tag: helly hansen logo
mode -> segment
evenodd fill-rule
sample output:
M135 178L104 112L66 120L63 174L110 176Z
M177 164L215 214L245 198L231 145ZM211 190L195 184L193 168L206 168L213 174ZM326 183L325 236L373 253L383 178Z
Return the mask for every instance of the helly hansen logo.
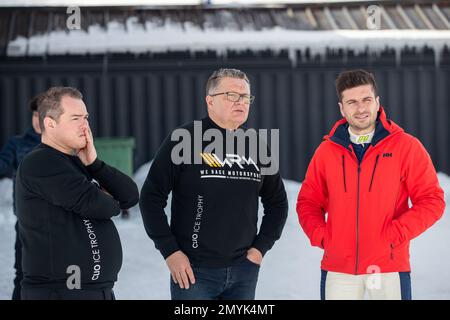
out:
M392 153L383 153L383 158L392 158Z

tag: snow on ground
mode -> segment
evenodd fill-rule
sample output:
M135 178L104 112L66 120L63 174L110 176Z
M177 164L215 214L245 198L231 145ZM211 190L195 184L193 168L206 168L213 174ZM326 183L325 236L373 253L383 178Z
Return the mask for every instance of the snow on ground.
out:
M320 265L322 250L311 247L308 240L299 226L295 209L297 195L301 184L294 181L284 180L289 199L289 217L281 238L264 259L260 274L256 295L256 299L319 299ZM115 218L115 222L121 236L123 248L124 260L115 289L117 299L169 299L169 273L164 261L145 232L139 210L136 206L131 211L130 219ZM446 254L448 250L450 221L448 206L443 217L430 230L411 242L412 285L414 299L450 299L450 256ZM15 218L12 213L12 185L11 180L3 179L0 184L0 299L9 299L12 291L14 246L14 228ZM439 172L439 180L446 194L446 203L450 201L450 177ZM148 164L140 168L135 175L135 180L140 188L144 181L150 165Z

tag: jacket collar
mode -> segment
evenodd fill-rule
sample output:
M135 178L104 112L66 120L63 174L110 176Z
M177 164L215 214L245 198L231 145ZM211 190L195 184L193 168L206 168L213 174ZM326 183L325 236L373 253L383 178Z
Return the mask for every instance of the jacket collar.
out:
M381 141L394 133L403 132L403 129L392 121L387 118L384 108L380 106L377 117L375 132L371 144L373 146L377 145ZM346 119L342 119L337 121L333 127L328 135L324 136L324 140L330 140L345 147L345 148L349 148L351 143L348 131L348 123Z

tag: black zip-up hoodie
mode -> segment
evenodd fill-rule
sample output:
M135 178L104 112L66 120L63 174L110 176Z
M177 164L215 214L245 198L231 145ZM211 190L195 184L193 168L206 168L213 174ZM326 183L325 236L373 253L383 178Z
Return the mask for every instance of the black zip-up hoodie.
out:
M141 192L140 204L141 212L147 233L165 258L178 250L182 250L189 258L192 265L202 267L227 267L245 258L247 250L251 247L255 247L264 255L281 235L287 217L288 207L287 197L282 180L278 172L273 175L261 175L260 170L262 166L259 159L253 159L258 166L242 161L240 166L235 163L223 163L225 159L212 153L203 153L202 164L173 164L170 154L179 141L172 141L168 136L157 153ZM219 129L223 135L225 144L225 130L216 125L210 118L201 119L202 133L211 128ZM259 196L264 206L264 215L258 232L257 227ZM164 210L170 192L172 192L170 227ZM194 122L180 128L186 129L194 140ZM192 156L195 151L195 144L192 140L191 144ZM211 142L202 142L202 150ZM240 157L249 155L238 154Z
M122 250L119 236L111 218L120 213L120 209L130 208L138 202L138 188L131 178L98 159L88 166L84 166L78 157L67 155L45 144L40 144L24 158L17 172L15 194L20 236L23 244L23 258L22 262L24 277L21 285L25 288L41 287L56 288L67 288L66 279L75 273L72 266L79 267L81 279L81 289L99 289L112 288L122 264ZM102 188L110 194L105 193Z

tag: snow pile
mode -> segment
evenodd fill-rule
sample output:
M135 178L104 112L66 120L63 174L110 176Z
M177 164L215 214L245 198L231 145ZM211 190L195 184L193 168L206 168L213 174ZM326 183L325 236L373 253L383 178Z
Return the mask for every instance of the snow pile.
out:
M7 178L2 178L4 179L0 179L0 227L3 226L9 227L15 223L16 219L13 213L13 183L11 179Z

